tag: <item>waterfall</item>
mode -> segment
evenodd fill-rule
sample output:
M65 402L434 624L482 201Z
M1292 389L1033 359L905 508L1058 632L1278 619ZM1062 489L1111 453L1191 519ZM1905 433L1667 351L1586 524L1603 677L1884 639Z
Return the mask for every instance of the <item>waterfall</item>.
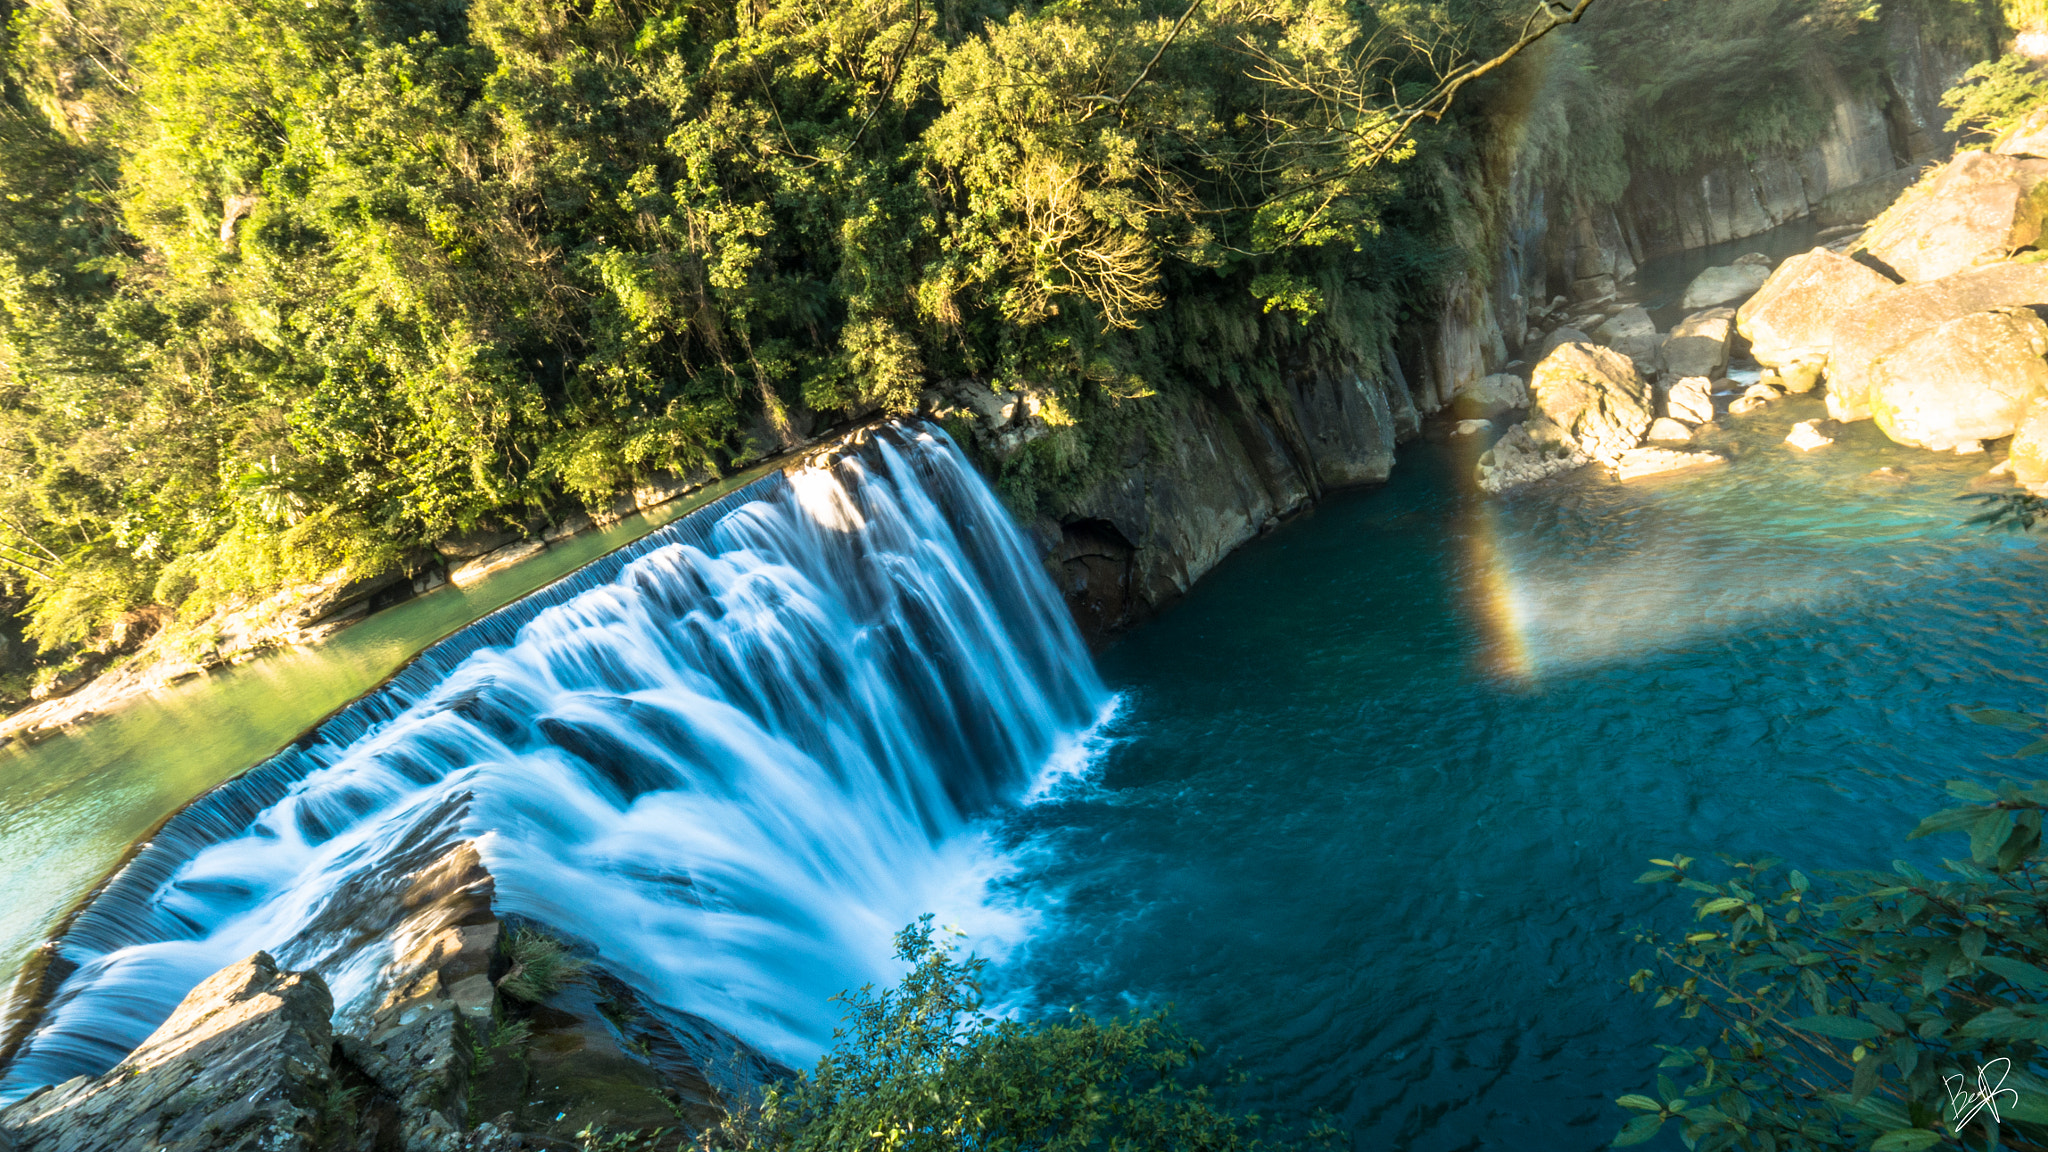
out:
M1044 766L1098 717L1107 698L1059 598L1002 507L942 432L899 426L873 435L861 450L760 481L455 634L289 749L185 809L139 850L58 939L45 979L55 988L0 1079L0 1102L118 1063L209 973L264 948L286 963L336 955L306 937L351 882L392 867L434 827L475 840L496 880L497 911L539 922L596 950L598 961L658 1006L706 1021L776 1057L805 1060L825 1045L838 1014L827 998L849 986L894 979L885 959L892 930L955 895L976 867L975 819L1022 796ZM374 952L326 969L341 1018L369 989L379 958Z

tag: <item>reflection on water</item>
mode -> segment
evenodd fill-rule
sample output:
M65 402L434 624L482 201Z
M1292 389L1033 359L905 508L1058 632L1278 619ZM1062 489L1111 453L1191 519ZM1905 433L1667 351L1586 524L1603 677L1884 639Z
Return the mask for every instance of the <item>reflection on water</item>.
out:
M1177 1005L1184 1024L1255 1078L1243 1099L1260 1110L1333 1111L1364 1148L1600 1148L1625 1118L1610 1099L1651 1082L1655 1041L1683 1035L1675 1018L1626 993L1621 980L1641 963L1627 930L1650 919L1675 926L1685 906L1631 884L1649 856L1780 850L1817 869L1953 854L1958 846L1903 840L1948 777L1999 773L2014 738L1960 718L1956 705L2038 706L2045 559L2036 541L1962 526L1973 507L1953 500L1993 458L1941 456L1891 445L1866 422L1810 455L1779 443L1793 422L1822 415L1818 399L1791 398L1707 444L1736 457L1725 468L1615 484L1591 470L1501 499L1465 496L1458 482L1479 447L1468 442L1411 448L1386 489L1335 499L1229 560L1174 611L1104 654L1104 675L1125 700L1095 774L1009 822L1022 891L1055 913L1008 975L1014 994L1047 1008ZM1871 476L1884 464L1906 470L1904 481Z

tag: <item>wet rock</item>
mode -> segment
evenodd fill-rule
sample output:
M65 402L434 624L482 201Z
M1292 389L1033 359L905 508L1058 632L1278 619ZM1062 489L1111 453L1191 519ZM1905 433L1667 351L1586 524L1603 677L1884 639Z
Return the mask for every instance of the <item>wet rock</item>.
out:
M135 1052L102 1077L74 1079L0 1111L0 1126L11 1132L20 1152L308 1152L313 1149L335 1081L329 1065L331 999L324 983L316 974L282 971L268 954L259 952L203 981Z
M1976 312L2048 303L2048 266L2004 263L1931 281L1904 285L1873 294L1842 314L1834 327L1832 348L1826 364L1827 401L1831 418L1846 421L1870 418L1867 398L1872 364L1889 350L1953 320Z
M1483 419L1528 406L1529 400L1527 387L1519 376L1506 373L1486 375L1469 384L1459 392L1452 404L1453 414L1470 419Z
M1784 442L1803 451L1809 451L1833 443L1832 439L1822 434L1818 429L1818 420L1809 420L1795 424Z
M1612 350L1593 345L1573 343L1561 346L1542 361L1534 371L1530 385L1535 407L1560 429L1565 442L1585 455L1608 463L1640 443L1653 418L1651 390L1629 359Z
M1477 482L1484 492L1499 493L1587 465L1592 460L1566 440L1562 430L1552 421L1539 414L1511 428L1479 458L1476 468Z
M1999 310L1972 314L1944 324L1883 354L1873 366L1868 401L1873 417L1888 437L1901 444L1945 450L1964 442L2012 436L2033 398L2048 393L2048 364L2041 359L2048 350L2048 326L2028 310Z
M1772 265L1772 260L1762 252L1750 252L1731 261L1731 265L1737 267L1760 267L1768 270Z
M544 531L542 538L547 544L554 544L595 528L595 523L589 513L578 511L564 518Z
M498 572L538 555L548 547L542 540L527 540L508 545L451 569L449 579L458 587L469 587Z
M1716 453L1700 451L1684 451L1651 447L1641 447L1624 452L1613 464L1613 470L1618 478L1625 481L1646 476L1724 464L1727 459Z
M1752 356L1763 366L1780 367L1801 361L1826 361L1833 345L1837 320L1872 295L1893 289L1893 283L1876 271L1821 247L1782 262L1757 293L1737 310L1737 331L1752 343Z
M1726 370L1734 328L1735 310L1727 308L1715 308L1692 314L1674 326L1659 348L1658 359L1660 369L1668 377L1714 377Z
M1672 418L1696 425L1711 423L1715 415L1713 399L1713 382L1705 376L1689 376L1681 379L1672 386L1666 402L1667 410Z
M1656 356L1661 340L1654 322L1646 310L1640 307L1631 307L1620 311L1593 330L1597 341L1630 358L1642 370L1654 370Z
M1651 423L1646 439L1654 443L1679 443L1688 442L1694 437L1692 428L1679 420L1668 417L1660 417Z
M1954 454L1960 456L1985 454L1987 450L1984 442L1980 440L1964 440L1957 443L1953 449Z
M2009 256L2039 240L2044 214L2048 214L2048 161L1967 150L1911 188L1873 223L1860 248L1908 281L1929 281Z
M1767 265L1739 264L1705 269L1687 286L1680 305L1687 309L1701 309L1743 300L1755 294L1765 283L1771 274Z
M2048 396L2037 396L2030 399L2016 427L2006 460L2012 480L2037 495L2048 494Z
M1494 426L1492 420L1482 419L1466 419L1458 422L1454 430L1454 434L1459 436L1472 435L1493 430Z
M1812 361L1797 361L1771 373L1766 382L1788 394L1804 394L1813 391L1818 385L1822 377L1822 365Z
M1745 415L1763 408L1782 397L1782 393L1776 388L1768 384L1760 382L1751 386L1737 399L1730 404L1729 411L1732 415Z

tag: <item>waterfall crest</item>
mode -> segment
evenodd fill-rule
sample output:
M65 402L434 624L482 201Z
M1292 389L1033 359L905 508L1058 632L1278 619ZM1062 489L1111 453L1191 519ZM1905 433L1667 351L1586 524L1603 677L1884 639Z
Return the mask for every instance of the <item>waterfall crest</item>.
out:
M345 1018L381 962L374 948L329 971L320 960L340 954L311 927L348 883L397 858L438 822L477 842L497 882L498 912L540 922L595 949L605 966L661 1007L703 1019L777 1057L805 1059L826 1043L837 1014L826 998L866 979L886 980L889 933L947 896L973 868L972 820L1021 796L1042 766L1100 715L1107 696L1055 590L998 502L941 432L890 427L839 460L769 477L454 635L293 747L186 809L136 854L55 943L54 993L0 1079L0 1101L117 1063L204 977L260 948L287 964L320 967Z

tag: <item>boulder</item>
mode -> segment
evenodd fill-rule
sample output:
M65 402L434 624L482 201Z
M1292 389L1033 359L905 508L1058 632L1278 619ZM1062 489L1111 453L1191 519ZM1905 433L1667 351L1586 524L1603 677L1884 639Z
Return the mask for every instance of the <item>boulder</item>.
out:
M1994 154L2021 157L2048 158L2048 106L2043 106L2028 113L1998 137L1991 150Z
M1492 430L1494 426L1491 420L1483 419L1467 419L1458 421L1453 434L1458 436L1473 435Z
M1761 409L1782 397L1782 393L1776 388L1768 384L1760 382L1751 386L1737 399L1730 404L1729 411L1732 415L1744 415Z
M1581 329L1567 325L1554 330L1543 342L1537 355L1538 361L1548 356L1559 347L1569 343L1593 343L1593 338Z
M1942 324L1973 313L2002 308L2048 304L2048 266L2005 263L1921 283L1903 285L1870 296L1841 315L1834 328L1833 345L1826 365L1827 401L1831 417L1846 421L1870 418L1866 400L1871 364L1885 352Z
M1667 410L1672 418L1696 425L1711 423L1715 415L1712 382L1706 375L1684 377L1673 385L1667 398Z
M1646 438L1649 442L1674 443L1689 442L1693 437L1692 428L1679 420L1668 417L1660 417L1652 422Z
M507 529L480 529L437 540L432 547L444 560L453 561L472 560L516 541L521 537L518 532Z
M282 971L270 955L260 952L220 971L194 988L162 1026L116 1067L99 1078L78 1077L0 1111L0 1127L10 1132L21 1152L313 1152L323 1107L336 1085L329 1063L331 997L318 974Z
M1531 387L1535 407L1560 428L1565 442L1585 455L1607 463L1640 443L1654 416L1650 388L1627 357L1597 345L1574 343L1561 346L1542 361L1532 374Z
M1808 360L1796 361L1770 373L1763 381L1787 393L1803 394L1813 391L1820 381L1823 369L1821 363Z
M2036 495L2048 494L2048 396L2037 396L2030 399L2016 427L2009 449L2007 462L2012 480Z
M1706 268L1687 286L1680 305L1687 309L1700 309L1743 300L1757 292L1770 277L1768 265L1739 264Z
M1597 341L1628 357L1644 370L1654 370L1656 354L1661 341L1654 322L1646 310L1640 307L1630 307L1619 312L1602 323L1593 333Z
M1658 360L1660 370L1670 377L1715 377L1726 369L1734 328L1735 310L1727 308L1715 308L1690 315L1673 327L1659 349Z
M2028 310L1997 310L1978 313L1952 320L1881 355L1871 369L1868 405L1879 426L1894 442L1946 451L1963 442L2012 436L2032 399L2048 392L2048 326Z
M1616 476L1624 481L1646 476L1726 463L1726 458L1716 453L1700 451L1684 451L1651 447L1632 449L1622 454L1612 465Z
M1477 483L1486 492L1498 493L1581 467L1591 462L1590 458L1567 442L1561 429L1552 421L1539 414L1511 428L1479 458L1476 468Z
M527 540L511 544L455 567L449 573L450 580L459 588L469 587L496 573L543 552L547 546L542 540Z
M1809 451L1833 443L1832 439L1822 434L1818 429L1818 420L1809 420L1795 424L1786 438L1786 443L1803 451Z
M1823 247L1782 262L1760 290L1737 311L1736 329L1751 342L1753 357L1762 365L1777 367L1801 361L1824 361L1830 353L1837 319L1871 296L1894 288L1892 282L1877 272Z
M1529 401L1527 387L1519 377L1512 374L1500 373L1485 376L1473 381L1460 390L1453 400L1452 409L1457 416L1468 419L1481 419L1496 416L1511 410L1526 407Z
M1910 189L1872 225L1859 248L1909 282L1935 280L1974 266L2006 258L2020 249L2032 246L2041 235L2044 212L2048 212L2048 161L1967 150Z
M1769 269L1773 263L1770 257L1760 252L1750 252L1731 261L1731 266L1740 267L1758 267Z

